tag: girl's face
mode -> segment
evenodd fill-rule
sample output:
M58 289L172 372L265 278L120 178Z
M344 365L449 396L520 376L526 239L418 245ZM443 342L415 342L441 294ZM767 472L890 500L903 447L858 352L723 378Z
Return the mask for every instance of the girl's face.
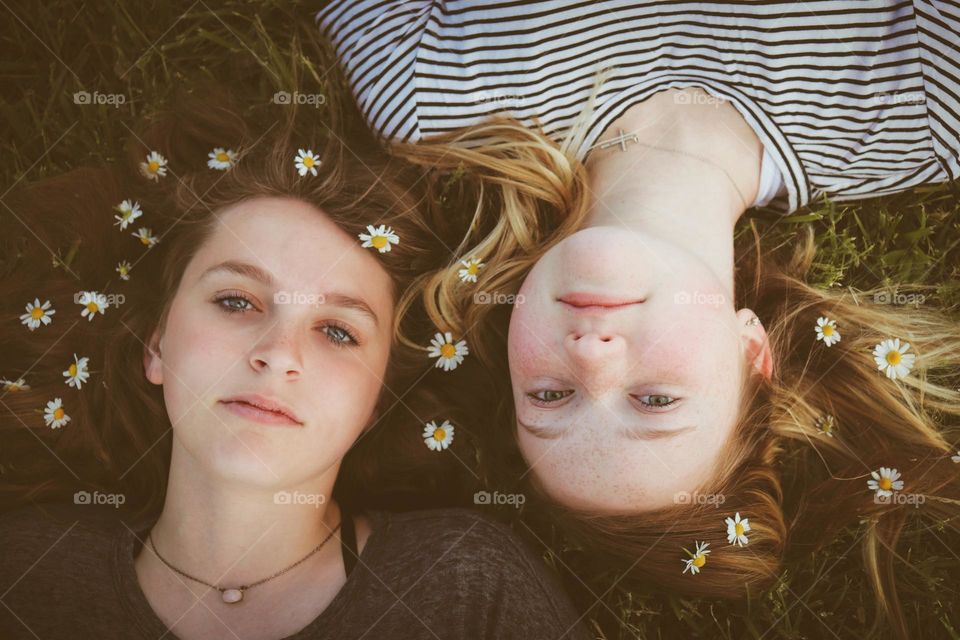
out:
M165 405L179 446L217 476L240 483L269 488L294 485L337 472L341 458L372 420L391 349L392 281L375 256L313 206L292 198L258 197L220 211L214 233L189 262L170 307L162 335L156 335L144 362L148 380L163 387ZM255 394L282 404L295 415L297 423L265 424L236 411L244 406L224 402L243 394Z
M694 255L663 238L645 237L642 252L633 236L613 227L591 227L577 232L549 250L525 279L512 313L508 339L509 361L517 420L517 441L537 483L554 499L570 507L604 512L643 511L682 502L708 480L719 455L734 430L745 376L743 363L760 359L759 369L769 375L769 356L762 327L744 325L754 314L746 309L735 312L732 300L712 270Z

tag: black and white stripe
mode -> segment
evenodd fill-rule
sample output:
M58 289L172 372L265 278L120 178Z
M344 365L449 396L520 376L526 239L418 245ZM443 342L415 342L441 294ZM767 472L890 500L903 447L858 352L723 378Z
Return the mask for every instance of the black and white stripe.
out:
M591 1L415 0L411 1L333 0L317 16L321 28L334 44L356 98L371 127L385 140L415 141L472 124L498 112L511 115L560 140L584 105L600 68L611 69L600 91L588 134L577 154L582 160L607 126L633 105L666 88L696 86L730 100L755 131L783 177L785 189L770 205L791 212L824 193L838 200L892 193L923 184L960 178L960 3L945 1L857 2L843 1L722 3Z

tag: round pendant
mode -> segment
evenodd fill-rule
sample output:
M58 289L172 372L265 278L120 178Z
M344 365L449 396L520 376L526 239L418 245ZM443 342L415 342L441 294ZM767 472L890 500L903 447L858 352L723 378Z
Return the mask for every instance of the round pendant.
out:
M226 603L231 604L239 602L243 599L243 591L239 589L225 589L222 593L222 600Z

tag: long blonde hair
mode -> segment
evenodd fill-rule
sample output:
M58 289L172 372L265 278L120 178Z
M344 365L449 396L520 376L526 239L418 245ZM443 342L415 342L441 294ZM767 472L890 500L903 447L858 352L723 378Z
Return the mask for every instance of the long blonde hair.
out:
M805 283L815 252L812 229L807 228L794 247L763 247L755 222L737 240L736 305L756 310L768 333L775 366L773 380L756 382L745 388L738 426L712 482L701 491L724 496L723 510L701 503L678 505L652 512L608 515L574 511L552 501L539 490L518 451L506 347L510 304L477 304L476 293L515 295L527 273L549 248L581 227L588 206L585 170L569 150L516 121L500 118L415 145L397 145L392 152L415 164L433 168L432 195L468 228L458 244L457 258L478 257L486 265L472 287L458 281L458 260L422 277L413 295L422 295L435 325L465 338L484 366L469 370L492 415L489 429L482 433L479 459L484 482L503 491L523 491L528 497L522 520L537 539L557 540L572 553L562 563L582 578L617 579L623 589L659 588L682 594L733 599L773 584L787 553L820 548L845 526L864 522L863 559L876 597L877 625L889 620L896 635L908 637L895 586L893 563L897 544L913 504L876 504L866 482L880 466L899 468L908 493L924 498L919 513L955 530L960 512L958 469L949 458L958 438L960 334L956 320L934 309L901 308L875 303L874 293L817 289ZM897 337L908 342L918 359L914 374L894 383L878 372L870 351L883 339ZM692 548L695 540L712 543L707 567L695 579L681 573L682 548ZM737 549L726 543L725 514L749 517L752 528L748 546ZM838 320L843 340L827 350L813 330L821 315ZM837 427L830 438L817 425L829 414Z

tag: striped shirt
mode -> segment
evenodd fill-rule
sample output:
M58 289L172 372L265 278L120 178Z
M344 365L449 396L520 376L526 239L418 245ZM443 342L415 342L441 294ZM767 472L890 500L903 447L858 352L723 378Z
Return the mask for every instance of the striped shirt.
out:
M384 140L414 142L477 123L494 114L510 115L560 141L586 104L599 69L609 69L577 157L583 161L606 128L632 106L665 89L695 86L731 101L762 142L766 156L758 204L767 198L774 209L790 213L824 194L837 201L894 193L922 184L949 181L960 177L960 3L944 1L863 1L761 2L745 4L552 0L539 1L463 0L333 0L316 16L323 34L332 42L356 100L370 127Z

